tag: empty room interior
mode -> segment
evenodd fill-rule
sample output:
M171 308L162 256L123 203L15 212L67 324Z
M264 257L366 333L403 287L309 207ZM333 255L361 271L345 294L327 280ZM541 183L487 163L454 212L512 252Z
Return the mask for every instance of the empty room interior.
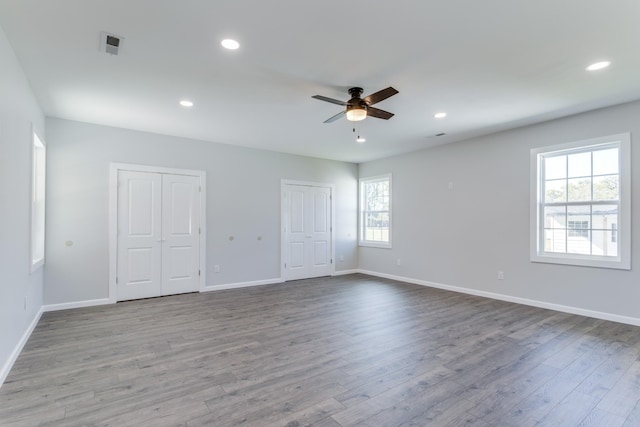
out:
M640 169L640 56L638 52L640 3L632 0L488 1L367 1L145 0L1 0L0 13L0 425L5 426L536 426L640 426Z

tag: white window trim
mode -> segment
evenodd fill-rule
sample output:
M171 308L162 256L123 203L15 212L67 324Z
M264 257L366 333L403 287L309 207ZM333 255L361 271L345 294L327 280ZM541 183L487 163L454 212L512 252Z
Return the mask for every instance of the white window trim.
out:
M30 214L31 218L30 231L30 272L33 273L43 266L45 262L45 233L46 221L44 215L46 207L46 144L43 139L39 136L33 125L32 127L31 152L31 201ZM37 188L36 169L38 165L36 162L36 153L42 149L43 155L42 174L45 176L42 188ZM39 192L42 192L43 201L42 212L43 217L38 217L35 207L36 200ZM42 221L42 232L40 236L36 236L37 223ZM36 245L41 246L37 251Z
M358 221L359 228L358 233L359 246L367 247L384 248L388 249L392 248L392 199L393 195L392 182L392 173L363 178L359 178L358 192L359 190ZM381 181L384 180L389 180L389 239L387 243L364 240L363 237L364 226L363 221L363 215L364 195L362 191L362 186L364 182L372 182Z
M614 135L531 149L530 168L530 261L535 262L606 268L631 270L631 152L630 133L623 133ZM540 214L541 164L541 154L548 154L552 152L609 143L620 142L620 180L619 184L620 198L620 205L617 236L620 250L617 257L612 257L559 253L552 253L541 251L541 235L540 230L543 219Z

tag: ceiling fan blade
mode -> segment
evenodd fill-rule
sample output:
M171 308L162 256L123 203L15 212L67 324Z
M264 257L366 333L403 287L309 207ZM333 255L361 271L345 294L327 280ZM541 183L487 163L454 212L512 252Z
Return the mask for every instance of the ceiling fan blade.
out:
M339 119L345 115L346 114L346 110L345 110L331 117L323 122L324 123L330 123Z
M394 114L383 110L372 107L368 107L370 108L367 108L367 116L383 119L387 120L394 116Z
M312 96L312 98L313 98L324 101L339 105L345 106L348 105L347 102L334 99L319 95Z
M372 105L377 103L390 97L400 92L392 87L387 88L379 91L372 94L368 96L363 99L368 105Z

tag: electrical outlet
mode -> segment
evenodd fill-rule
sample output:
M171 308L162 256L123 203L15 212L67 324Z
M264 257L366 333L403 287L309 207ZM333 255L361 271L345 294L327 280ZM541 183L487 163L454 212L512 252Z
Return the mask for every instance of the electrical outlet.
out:
M398 266L401 266L402 263L401 258L398 258L396 262L397 267Z
M504 280L504 272L499 270L497 273L497 276L498 280Z
M214 265L214 273L220 273L220 266L218 265Z
M342 255L340 255L339 260L340 262L344 262L344 256Z

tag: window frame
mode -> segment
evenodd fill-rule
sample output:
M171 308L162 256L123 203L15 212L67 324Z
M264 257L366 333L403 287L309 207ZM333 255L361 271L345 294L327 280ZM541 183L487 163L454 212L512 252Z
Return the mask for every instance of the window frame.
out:
M32 131L31 154L31 197L30 214L31 218L30 231L30 271L32 274L45 264L45 250L46 218L45 214L46 208L46 143L39 135L33 126Z
M604 268L631 270L631 152L630 133L622 133L613 135L531 149L530 181L531 185L530 194L530 261L535 262ZM582 152L590 152L599 147L608 145L619 147L619 168L618 172L619 184L618 219L616 233L618 248L617 256L607 256L549 252L544 251L544 217L542 210L544 206L542 193L543 185L543 159L545 155L565 153L572 154ZM599 203L584 202L594 206Z
M380 248L384 248L388 249L392 248L392 173L363 178L359 178L359 205L358 209L359 213L359 246ZM387 212L389 220L388 227L388 239L386 242L380 241L365 240L365 214L370 211L365 211L364 208L366 206L365 199L365 193L363 190L365 185L383 181L388 181L389 191L389 207L387 211L375 211L378 212Z

